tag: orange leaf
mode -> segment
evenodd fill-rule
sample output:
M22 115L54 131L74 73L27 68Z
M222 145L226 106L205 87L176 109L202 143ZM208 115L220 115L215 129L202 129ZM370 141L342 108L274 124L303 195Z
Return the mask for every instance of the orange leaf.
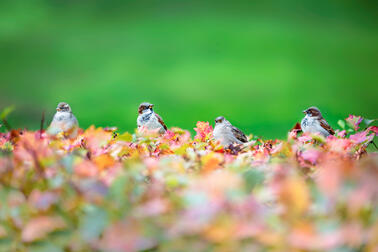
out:
M283 183L281 190L279 194L281 202L286 206L287 214L294 217L303 214L308 208L310 201L308 189L306 184L304 180L298 176L294 176L286 179Z
M107 154L103 154L94 158L94 161L97 166L100 169L98 170L102 170L106 168L114 166L115 162L113 158L109 155Z

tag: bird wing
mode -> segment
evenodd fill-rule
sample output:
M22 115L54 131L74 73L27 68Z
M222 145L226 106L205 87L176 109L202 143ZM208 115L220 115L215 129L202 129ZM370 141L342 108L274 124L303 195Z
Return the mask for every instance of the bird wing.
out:
M328 123L324 118L321 118L319 121L321 127L326 130L329 134L334 135L335 132L334 131Z
M155 113L156 117L157 118L159 123L162 125L165 130L168 130L166 125L165 124L163 120L159 115Z
M248 142L248 140L245 134L239 129L233 126L232 127L232 132L237 139L244 143Z
M72 116L73 124L77 126L79 125L78 122L77 118L72 114Z

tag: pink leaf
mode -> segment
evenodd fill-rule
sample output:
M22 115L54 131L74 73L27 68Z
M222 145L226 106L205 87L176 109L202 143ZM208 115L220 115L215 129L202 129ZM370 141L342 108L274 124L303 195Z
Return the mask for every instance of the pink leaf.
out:
M346 130L343 130L339 132L338 131L337 136L342 138L346 136Z
M39 216L29 221L24 228L21 235L24 242L32 242L43 238L48 234L51 232L58 230L65 229L66 225L61 217L41 216Z
M378 127L376 126L371 126L366 130L371 131L372 131L376 134L374 135L378 135Z
M196 140L205 141L211 138L212 136L213 129L211 125L209 125L209 122L204 122L198 121L196 125L197 127L193 129L195 130L197 134L195 137Z
M310 163L315 164L318 159L320 155L320 152L316 150L312 149L308 150L305 150L302 154L303 159L310 162Z
M346 118L346 121L350 127L351 126L356 132L359 128L359 124L362 122L363 118L360 116L350 115L348 116L350 117Z
M30 205L39 210L45 210L49 209L52 204L56 203L59 199L57 194L52 192L41 192L40 190L36 189L34 190L33 190L29 197L28 202L29 200Z
M366 131L359 132L355 134L350 136L350 140L357 144L360 144L365 142L369 142L374 138L374 134L372 134L368 135L369 131L370 130L364 130Z

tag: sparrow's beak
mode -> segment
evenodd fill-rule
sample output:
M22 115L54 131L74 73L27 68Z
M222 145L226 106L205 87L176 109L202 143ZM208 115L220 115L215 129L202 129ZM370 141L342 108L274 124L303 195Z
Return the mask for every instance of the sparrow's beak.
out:
M152 109L154 105L150 105L149 108Z
M307 114L307 111L305 110L301 111L305 114Z
M60 111L60 108L56 108L56 111Z

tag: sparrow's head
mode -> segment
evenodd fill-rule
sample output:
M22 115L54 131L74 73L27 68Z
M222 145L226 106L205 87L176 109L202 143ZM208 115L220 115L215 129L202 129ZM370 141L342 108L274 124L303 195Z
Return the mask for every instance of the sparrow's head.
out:
M71 108L70 107L67 103L63 102L60 102L57 107L56 110L60 112L71 112Z
M153 110L154 105L147 102L143 102L145 103L142 103L139 105L138 112L140 114L144 113L146 111Z
M224 122L225 120L226 119L222 116L220 116L215 119L215 124L219 124Z
M320 110L316 107L312 106L314 107L311 107L303 111L303 113L311 117L320 117L322 116Z

